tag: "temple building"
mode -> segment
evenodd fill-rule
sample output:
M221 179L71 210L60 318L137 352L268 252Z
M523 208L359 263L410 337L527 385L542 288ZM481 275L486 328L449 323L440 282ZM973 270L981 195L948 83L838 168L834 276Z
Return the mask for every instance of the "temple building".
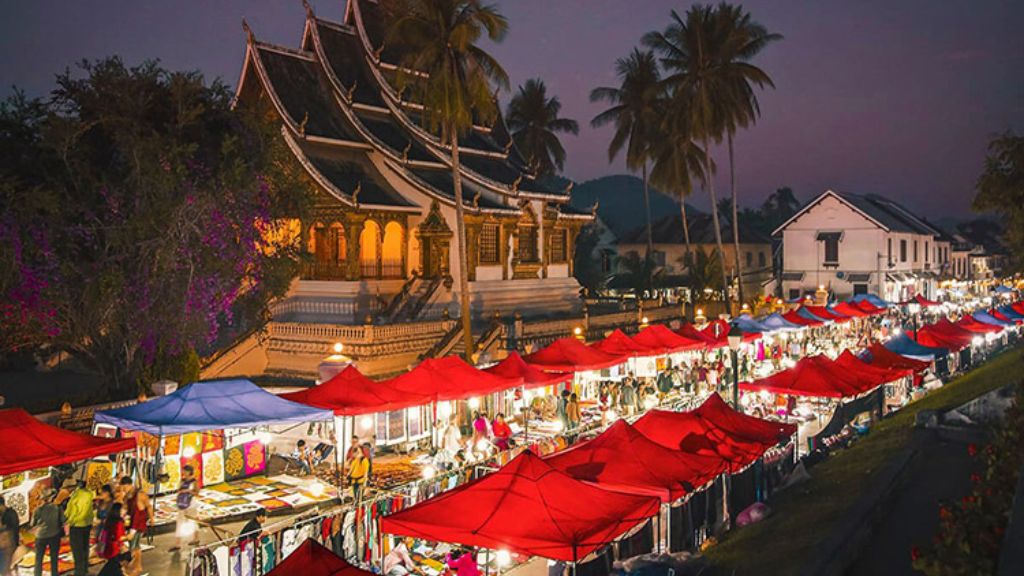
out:
M298 49L261 42L246 24L247 50L236 94L236 106L255 107L281 122L281 134L315 195L312 217L296 223L309 258L286 299L275 304L268 364L274 369L274 350L305 351L307 362L324 350L302 348L305 338L281 336L307 332L295 325L389 325L437 320L458 316L459 258L450 147L424 126L424 107L398 86L400 54L386 42L388 22L385 5L372 0L349 0L342 23L318 19L307 4L305 24ZM468 252L468 280L475 323L499 313L527 318L580 312L580 286L573 276L573 249L581 227L592 220L592 214L569 207L569 189L550 186L530 172L499 113L494 123L476 125L460 138L459 152Z

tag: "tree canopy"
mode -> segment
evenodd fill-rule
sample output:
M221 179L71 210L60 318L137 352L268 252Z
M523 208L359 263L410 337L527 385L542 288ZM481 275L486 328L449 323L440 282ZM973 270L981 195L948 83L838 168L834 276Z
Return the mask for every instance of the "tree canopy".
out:
M541 79L530 79L520 87L509 103L506 119L516 145L525 158L531 169L538 175L552 175L564 168L566 154L557 133L577 135L579 131L578 123L574 120L560 117L561 103L557 96L548 97L546 86Z
M63 72L49 100L29 99L17 92L0 105L0 153L6 158L0 169L0 353L39 348L67 352L101 375L122 395L175 369L180 359L209 349L225 332L224 328L264 317L269 299L284 293L297 268L297 251L282 216L297 216L306 205L303 183L287 169L278 128L245 111L231 110L232 93L220 82L206 83L199 73L168 72L152 61L129 68L117 57L80 64L80 73Z
M1010 263L1014 271L1024 271L1024 137L1018 136L1010 131L992 138L983 172L979 177L976 186L977 193L972 204L975 210L997 213L1005 222L1004 242L1010 253Z

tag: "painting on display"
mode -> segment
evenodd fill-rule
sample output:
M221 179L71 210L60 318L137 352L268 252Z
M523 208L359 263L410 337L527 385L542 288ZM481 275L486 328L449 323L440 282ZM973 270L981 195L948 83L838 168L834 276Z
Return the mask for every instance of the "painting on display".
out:
M224 445L222 433L214 432L208 432L203 434L202 441L202 452L221 451Z
M266 459L266 448L259 440L246 443L243 445L245 454L245 466L244 468L246 476L264 472L267 464Z
M203 486L210 486L224 482L225 477L223 452L218 450L213 452L203 452L202 459Z
M182 449L181 453L183 456L190 455L196 455L202 453L203 443L203 433L195 432L183 434L181 439Z
M231 481L245 477L245 460L244 445L231 447L225 451L224 462L224 471L225 481Z
M164 437L164 456L176 456L179 454L181 447L181 435L172 435Z
M161 492L166 492L175 491L179 488L181 479L181 462L176 458L170 458L164 461L163 470L168 477L166 481L161 483L159 488Z
M89 461L86 466L86 478L87 488L97 494L101 487L112 482L113 474L113 462L105 462Z

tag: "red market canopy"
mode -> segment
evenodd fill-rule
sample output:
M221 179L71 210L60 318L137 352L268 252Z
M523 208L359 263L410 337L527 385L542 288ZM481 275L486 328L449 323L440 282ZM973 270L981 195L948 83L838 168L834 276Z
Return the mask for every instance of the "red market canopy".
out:
M841 323L850 321L850 317L847 315L838 314L824 306L817 306L805 305L804 308L805 309L816 317Z
M292 576L298 574L305 576L372 576L373 573L353 566L313 539L309 537L265 576Z
M751 417L739 415L727 407L725 409L746 420L736 420L731 417L724 418L720 408L716 406L703 407L687 412L675 412L660 410L650 410L634 423L634 427L648 438L662 446L687 453L721 458L727 462L729 472L739 472L762 456L766 450L778 444L781 438L791 436L795 428L790 425L779 425ZM752 420L763 424L751 424ZM717 398L716 393L709 398Z
M642 329L639 333L632 337L633 341L641 345L653 348L661 347L668 353L701 350L707 347L707 339L689 337L679 334L660 324L654 324Z
M506 378L480 370L468 364L458 356L447 356L439 359L426 359L408 372L381 383L401 392L428 398L432 401L443 401L460 400L507 390L521 385L523 381L522 377Z
M959 351L970 346L974 337L973 333L946 321L946 324L938 323L926 326L916 331L916 342L924 346L947 349L951 351Z
M281 398L306 405L333 411L336 416L353 416L391 411L431 403L433 398L426 395L419 395L406 391L399 391L386 384L376 382L363 375L354 365L350 365L333 377L320 384L304 390L281 394Z
M913 370L902 368L889 368L869 363L857 357L850 350L845 350L835 361L836 366L845 369L859 378L865 378L869 384L877 385L890 383L912 375Z
M880 343L874 343L867 349L871 357L871 364L889 368L908 369L918 373L924 372L931 366L931 362L916 359L901 355L890 350Z
M831 307L834 311L850 317L856 317L856 318L869 316L871 313L864 310L855 305L848 302L841 302Z
M728 433L733 437L760 441L774 445L793 435L797 430L797 425L763 419L741 413L735 410L726 403L719 394L712 394L694 412L707 421Z
M497 364L485 369L484 371L506 379L522 378L522 385L527 389L558 385L572 380L573 374L561 372L545 372L526 363L518 352L513 351L503 360Z
M575 478L612 491L648 496L656 496L666 503L675 501L695 491L725 470L725 464L722 458L715 456L702 456L663 446L646 437L623 420L619 420L597 437L545 458L545 462Z
M692 324L684 323L676 333L685 338L696 341L701 341L707 349L715 349L727 346L727 340L720 340L699 330Z
M1013 310L1020 314L1024 315L1024 301L1020 301L1010 305Z
M867 313L871 315L883 314L886 310L873 304L869 301L865 299L860 301L852 302L850 304Z
M744 390L753 392L766 391L771 393L795 396L833 398L847 398L856 396L865 391L860 388L859 383L829 366L831 360L823 356L804 357L793 367L753 382L740 382L739 387Z
M135 449L136 443L135 438L103 438L62 429L41 422L19 407L0 410L0 454L0 476L18 473L39 468L83 461L96 456L104 456Z
M656 356L665 354L667 350L662 346L646 346L636 342L619 329L616 329L603 339L590 345L591 348L604 353L618 356L635 357Z
M625 494L601 489L576 479L554 468L532 452L526 451L495 472L446 492L382 519L381 530L386 533L513 552L564 561L578 561L659 512L659 498Z
M731 329L730 323L720 318L713 321L706 327L702 331L705 335L718 341L724 342L728 346L728 334ZM742 342L749 343L756 341L762 338L761 332L743 332Z
M910 301L915 302L924 307L938 306L941 303L924 298L921 294L916 294Z
M625 356L609 354L589 347L573 337L566 337L554 341L546 347L524 357L525 362L547 371L574 372L603 369L621 364L627 360Z
M824 325L824 322L805 317L801 315L795 310L791 310L782 315L785 320L797 325L809 327L816 327Z
M1011 318L1005 314L994 308L988 310L988 314L997 319L1008 323L1015 324L1020 324L1024 323L1024 319L1018 318Z
M978 321L973 316L965 315L955 324L969 331L977 334L998 333L1002 331L1002 327Z

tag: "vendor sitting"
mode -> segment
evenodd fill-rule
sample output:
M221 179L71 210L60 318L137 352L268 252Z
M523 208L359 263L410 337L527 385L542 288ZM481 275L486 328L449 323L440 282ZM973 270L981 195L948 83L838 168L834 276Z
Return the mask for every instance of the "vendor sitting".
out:
M383 561L383 572L384 576L405 576L411 573L421 573L410 556L409 551L413 546L414 542L412 538L405 538L396 545L385 557Z
M302 469L303 473L308 475L312 473L314 465L312 453L307 446L305 440L299 439L296 445L295 457L299 462Z
M497 449L502 451L507 450L511 447L510 440L511 442L512 430L505 421L504 414L498 413L491 425L493 436L493 442Z
M480 576L481 573L477 564L476 555L472 549L467 549L461 552L453 550L446 558L446 563L448 567L456 573L456 576Z

